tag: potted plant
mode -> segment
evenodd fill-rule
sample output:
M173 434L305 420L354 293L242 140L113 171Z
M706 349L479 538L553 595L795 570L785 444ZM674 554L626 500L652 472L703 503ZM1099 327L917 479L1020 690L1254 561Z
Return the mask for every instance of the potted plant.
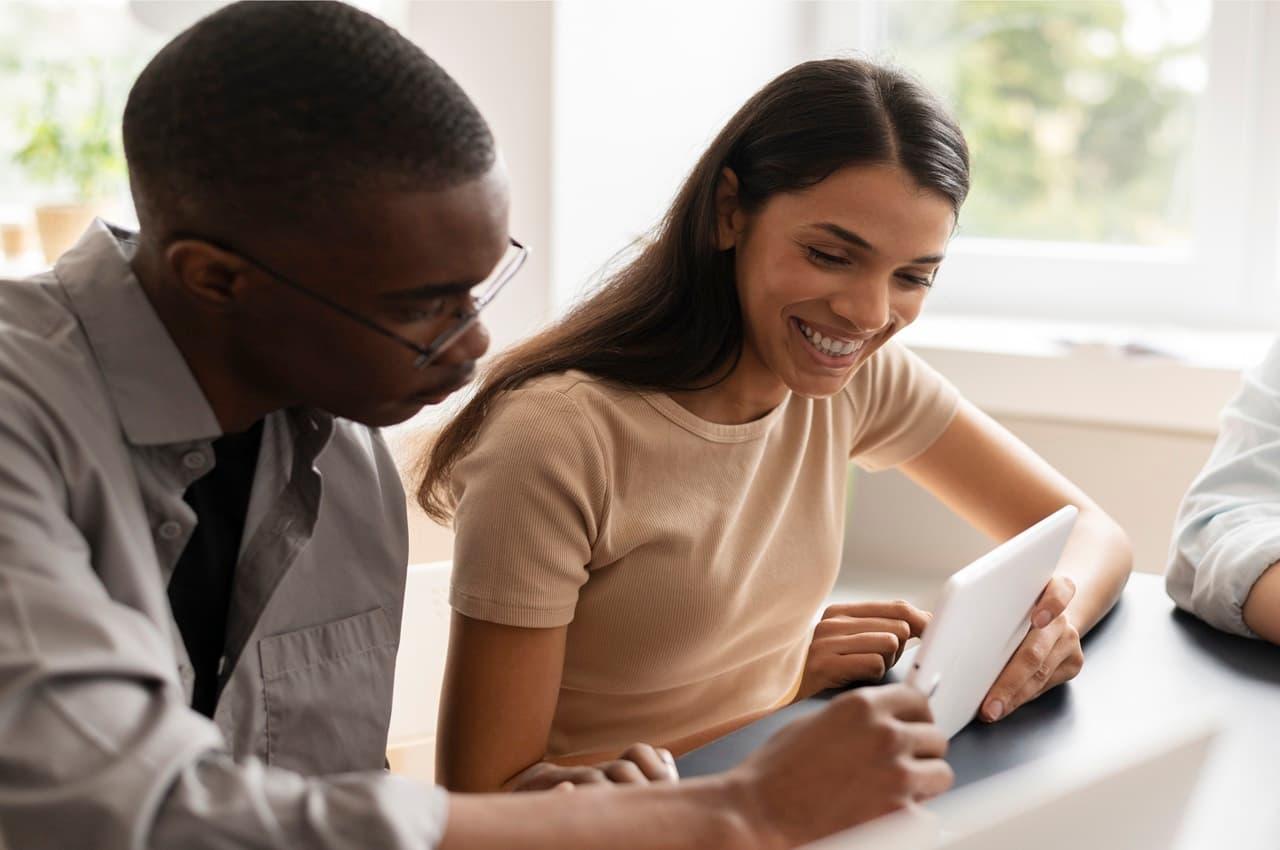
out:
M100 62L89 60L74 67L64 64L43 64L39 69L43 82L39 108L28 112L19 120L28 137L13 159L33 181L49 187L54 195L62 194L64 202L41 205L35 209L37 228L46 260L51 263L72 244L103 206L103 202L120 187L126 169L115 114L110 105L105 71Z

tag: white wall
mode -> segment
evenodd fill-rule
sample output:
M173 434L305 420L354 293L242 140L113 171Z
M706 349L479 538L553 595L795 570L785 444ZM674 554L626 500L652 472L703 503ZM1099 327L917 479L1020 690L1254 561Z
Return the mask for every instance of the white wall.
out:
M526 266L485 315L496 350L529 333L548 316L550 308L551 225L552 91L551 81L553 5L544 2L412 2L407 5L405 31L464 88L491 125L511 177L511 234L533 249Z
M1208 456L1213 443L1212 437L1149 430L997 417L1007 427L1079 485L1127 530L1135 546L1135 570L1163 573L1175 512L1183 493ZM873 473L855 472L841 582L850 586L871 583L878 587L892 586L894 574L901 574L908 589L921 582L938 581L989 548L992 544L898 472Z
M777 2L706 0L702 2L570 2L557 3L555 18L554 83L554 296L557 307L569 303L611 258L658 222L688 171L728 118L764 83L803 58L805 5Z
M1237 352L1219 351L1217 356L1238 361L1211 366L1181 360L1126 357L1098 352L993 353L931 345L919 339L915 351L956 384L963 394L991 414L1088 493L1127 530L1134 545L1136 571L1163 573L1175 515L1183 494L1208 457L1216 438L1218 413L1240 386L1239 368L1257 358L1258 340L1239 342ZM853 479L841 582L846 591L865 590L927 601L946 575L969 562L992 544L898 472L871 474L857 470ZM923 331L931 320L921 319Z

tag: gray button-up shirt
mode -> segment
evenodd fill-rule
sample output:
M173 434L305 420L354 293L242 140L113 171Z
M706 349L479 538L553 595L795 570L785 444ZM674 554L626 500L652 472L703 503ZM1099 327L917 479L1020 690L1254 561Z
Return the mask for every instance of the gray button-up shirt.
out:
M397 471L377 431L315 411L292 408L267 417L235 577L222 670L223 691L212 722L189 708L193 675L167 600L166 585L196 520L182 493L215 464L210 442L221 432L208 403L130 269L131 236L97 221L52 271L29 280L0 282L0 847L24 848L429 848L438 841L444 819L445 794L383 772L406 570L407 540L404 497Z

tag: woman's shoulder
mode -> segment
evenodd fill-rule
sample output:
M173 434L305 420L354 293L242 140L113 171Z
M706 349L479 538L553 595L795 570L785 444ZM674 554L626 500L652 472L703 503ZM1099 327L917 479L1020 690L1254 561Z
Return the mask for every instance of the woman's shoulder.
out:
M583 417L598 422L639 409L643 404L643 392L579 370L567 370L535 377L507 393L506 403L526 407L558 403L562 406L572 406Z
M634 418L638 405L643 406L642 394L582 371L570 370L537 376L515 388L502 393L496 398L489 419L503 424L502 431L517 437L522 435L531 439L548 432L591 434L598 441L616 428L617 421Z

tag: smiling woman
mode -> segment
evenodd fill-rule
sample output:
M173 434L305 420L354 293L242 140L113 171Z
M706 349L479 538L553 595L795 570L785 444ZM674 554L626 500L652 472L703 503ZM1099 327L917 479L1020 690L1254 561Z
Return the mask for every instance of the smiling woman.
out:
M651 243L563 320L495 360L473 398L426 456L420 502L437 518L453 517L457 534L451 604L455 610L442 704L438 777L453 789L538 788L560 781L647 781L668 776L661 757L627 745L637 739L682 752L793 700L827 687L879 679L930 617L901 601L832 608L812 627L838 569L848 462L874 469L899 467L992 538L1008 538L1069 502L1082 511L1072 545L1035 611L1036 627L990 694L984 717L996 720L1079 670L1080 636L1112 605L1130 566L1124 534L1084 494L965 401L946 380L891 339L918 317L941 266L968 188L968 152L961 132L927 90L897 71L852 59L800 64L766 86L735 114L689 175Z

